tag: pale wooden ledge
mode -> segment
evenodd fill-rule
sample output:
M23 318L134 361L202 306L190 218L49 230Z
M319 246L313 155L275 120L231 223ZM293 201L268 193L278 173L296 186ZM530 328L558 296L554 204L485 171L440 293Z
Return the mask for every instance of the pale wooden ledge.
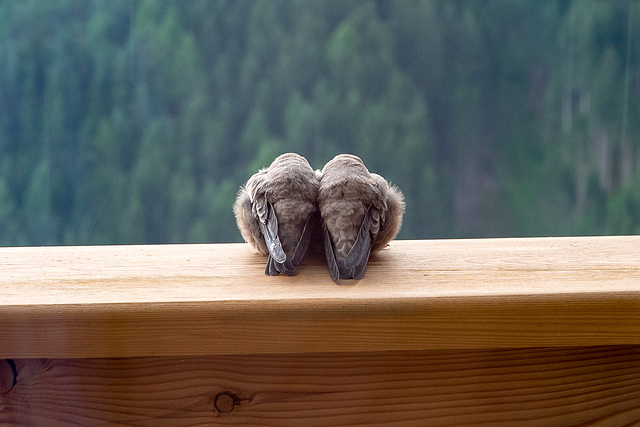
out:
M343 352L625 345L640 345L640 236L610 237L394 241L389 248L371 259L363 280L343 287L332 282L322 259L312 259L301 267L297 277L268 277L263 274L266 258L253 254L245 244L16 248L0 248L0 358L74 358Z
M348 286L334 285L321 258L310 259L294 278L264 276L265 260L243 244L211 245L18 248L0 249L0 426L76 425L159 426L233 425L294 426L302 425L513 426L640 425L640 237L598 237L427 241L397 241L371 261L364 280Z

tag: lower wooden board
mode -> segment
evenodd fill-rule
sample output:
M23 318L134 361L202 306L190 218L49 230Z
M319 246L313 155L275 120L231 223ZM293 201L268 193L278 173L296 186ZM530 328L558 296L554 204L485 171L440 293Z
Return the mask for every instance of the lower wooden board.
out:
M594 347L477 350L386 351L382 352L291 354L190 357L156 357L101 359L20 359L0 365L1 384L13 384L13 371L17 372L15 385L0 395L0 426L78 425L161 426L249 425L275 426L370 425L450 426L454 425L563 426L590 425L623 426L640 424L640 346L602 346Z

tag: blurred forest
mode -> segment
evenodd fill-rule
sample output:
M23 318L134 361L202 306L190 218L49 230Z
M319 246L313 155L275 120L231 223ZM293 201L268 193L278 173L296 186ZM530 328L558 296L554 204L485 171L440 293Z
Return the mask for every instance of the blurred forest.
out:
M314 168L320 168L338 152L358 154L369 168L398 185L406 195L407 211L400 238L609 234L640 233L640 6L637 1L563 0L397 1L137 0L0 1L0 245L98 244L241 241L231 209L237 191L250 175L283 152L294 151L306 156Z

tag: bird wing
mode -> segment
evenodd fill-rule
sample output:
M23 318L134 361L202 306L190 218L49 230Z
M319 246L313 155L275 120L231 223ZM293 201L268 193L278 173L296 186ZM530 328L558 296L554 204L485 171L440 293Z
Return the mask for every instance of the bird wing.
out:
M275 276L279 275L282 269L282 263L277 263L274 259L270 253L268 257L267 263L265 269L265 274L268 276Z
M367 245L365 251L365 252L361 258L360 258L358 263L353 266L349 271L348 275L349 277L357 280L362 279L364 275L364 271L368 262L371 246Z
M305 224L299 240L294 251L292 256L290 260L291 265L294 269L298 267L306 254L311 242L313 231L314 225L314 217L313 212L308 218Z
M375 230L379 227L380 212L374 207L369 207L365 214L355 242L343 260L338 261L336 257L330 233L325 226L324 235L325 253L331 276L334 281L338 284L340 279L362 279L370 255L372 238L372 229Z
M349 278L358 279L362 278L367 264L371 248L371 240L372 226L377 229L379 222L379 211L375 208L370 206L365 213L363 220L354 244L348 253L345 259L344 266L348 272Z
M262 197L254 201L254 211L259 221L260 228L261 230L270 255L274 260L275 262L282 263L286 260L286 255L282 247L278 234L278 223L276 215L272 205L263 197Z
M325 253L330 273L333 280L337 283L341 278L340 270L338 266L333 245L330 234L328 230L325 225L324 230L324 239Z
M288 276L294 276L298 267L304 258L311 242L313 229L314 226L313 215L310 215L305 224L300 237L291 257L282 262L276 261L270 253L265 270L265 274L273 276L278 275L282 273Z

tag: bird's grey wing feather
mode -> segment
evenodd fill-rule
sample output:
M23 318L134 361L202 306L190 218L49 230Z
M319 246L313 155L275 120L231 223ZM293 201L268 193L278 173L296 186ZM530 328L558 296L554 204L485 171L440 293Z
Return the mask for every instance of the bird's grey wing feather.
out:
M291 257L287 258L284 262L277 262L270 253L267 263L265 274L273 276L278 275L282 273L288 276L295 276L298 267L304 258L309 247L312 237L312 233L314 226L313 215L310 215L306 222L300 237Z
M300 264L304 258L307 252L311 242L313 231L314 225L314 216L313 214L309 216L306 222L296 247L290 260L291 267L295 270Z
M325 235L324 240L326 257L332 279L339 284L341 279L362 279L368 260L371 248L371 232L372 216L376 209L370 207L366 212L355 242L345 258L340 261L337 260L329 232L325 227Z
M280 274L280 269L278 263L277 264L271 254L269 254L265 270L265 274L269 276L276 276ZM282 265L281 263L280 266Z
M280 263L284 262L286 259L286 255L282 247L282 245L278 236L278 222L272 204L264 199L260 199L255 202L256 206L256 211L258 215L260 227L266 243L270 256L273 257L274 261Z
M368 249L366 250L366 254L361 258L359 263L351 268L348 274L350 278L358 280L363 278L365 269L367 265L370 252L371 248L371 245L368 245Z
M371 248L371 226L377 224L376 218L379 218L379 213L377 209L373 207L369 207L365 214L355 242L345 258L345 267L352 272L358 271L361 278L367 263Z
M324 231L324 239L325 253L330 273L333 281L337 283L341 279L340 275L340 271L337 263L333 246L330 234L327 228L325 226Z

